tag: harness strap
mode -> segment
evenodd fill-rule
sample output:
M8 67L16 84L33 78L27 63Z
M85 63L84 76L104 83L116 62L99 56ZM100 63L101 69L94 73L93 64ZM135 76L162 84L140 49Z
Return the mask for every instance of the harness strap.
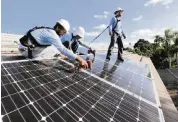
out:
M72 37L70 43L69 41L69 46L71 50L72 50L75 54L79 46L79 44L77 40L73 39L73 34L72 32Z
M32 52L33 48L38 47L46 47L51 45L43 45L39 44L36 40L31 34L31 32L32 32L38 29L50 29L55 30L53 28L41 26L39 27L35 26L37 27L35 27L31 29L20 39L20 43L24 46L26 46L28 49L28 58L32 58L33 56L32 57Z
M115 30L115 29L117 26L118 22L122 21L120 20L118 20L115 16L116 20L117 20L115 25L112 29L112 31L118 35L119 35Z
M55 30L53 28L41 26L39 27L37 27L37 26L29 30L26 34L29 39L31 42L34 48L35 47L37 46L40 47L51 46L49 45L43 45L39 44L36 40L31 34L31 32L32 32L38 29L50 29Z
M28 58L31 58L29 59L33 58L32 53L32 49L30 47L26 47L28 48Z

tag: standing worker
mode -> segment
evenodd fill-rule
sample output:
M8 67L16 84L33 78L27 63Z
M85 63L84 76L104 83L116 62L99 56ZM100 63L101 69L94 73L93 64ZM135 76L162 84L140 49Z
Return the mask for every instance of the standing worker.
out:
M73 53L73 52L66 48L64 46L61 42L60 36L64 35L65 33L69 31L70 27L70 25L67 20L62 19L58 21L57 21L54 27L55 28L43 27L36 27L28 31L26 35L25 35L20 39L19 50L23 56L30 58L40 59L53 57L56 53L59 53L61 57L65 57L66 56L74 61L75 59L80 62L79 63L80 67L82 67L87 68L88 66L87 62L84 60L79 56Z
M122 27L122 23L120 19L122 14L124 10L120 8L117 8L119 9L114 12L115 16L115 17L112 18L109 25L109 35L111 36L111 40L108 50L106 58L108 60L110 60L111 54L114 47L114 44L117 43L118 45L118 54L117 59L123 62L124 60L122 56L123 51L123 47L122 38L123 36L125 40L126 38L126 37L123 31Z

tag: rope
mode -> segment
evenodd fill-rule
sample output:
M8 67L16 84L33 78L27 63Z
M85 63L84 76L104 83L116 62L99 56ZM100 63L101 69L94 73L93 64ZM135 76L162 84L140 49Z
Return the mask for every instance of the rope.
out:
M109 28L109 26L107 26L103 31L90 42L89 45L95 41L102 33L104 33L107 28Z

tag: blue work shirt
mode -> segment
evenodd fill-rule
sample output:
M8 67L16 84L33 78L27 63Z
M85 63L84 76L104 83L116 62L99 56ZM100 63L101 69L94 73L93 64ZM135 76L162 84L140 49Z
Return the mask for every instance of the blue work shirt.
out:
M57 48L59 52L65 55L73 60L77 58L77 55L75 54L71 51L66 48L65 47L61 42L61 39L60 38L55 31L55 30L43 28L44 29L38 29L31 32L31 34L40 45L53 45Z
M116 28L114 29L115 32L118 33L120 36L123 36L124 35L124 33L122 28L122 22L121 21L118 21L118 23L117 23L117 19L120 20L119 18L116 18L116 17L112 17L111 21L110 21L110 24L109 24L109 32L112 32L114 27ZM116 25L117 24L117 26ZM115 26L116 26L116 27Z
M66 41L71 41L72 37L72 34L68 33L64 34L66 35L61 36L61 38L60 38L62 43L64 43Z
M82 42L83 41L77 40L72 39L72 33L67 33L61 37L61 42L64 43L66 41L68 41L70 45L76 41L77 41L77 43L86 48L91 49L91 47L90 47Z

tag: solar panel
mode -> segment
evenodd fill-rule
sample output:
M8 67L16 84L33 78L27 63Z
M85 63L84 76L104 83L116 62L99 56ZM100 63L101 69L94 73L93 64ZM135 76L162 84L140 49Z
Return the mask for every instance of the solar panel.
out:
M160 110L157 102L153 101L149 98L143 98L148 95L144 92L143 88L147 88L148 92L153 92L145 86L150 81L144 76L125 70L114 70L117 71L112 79L117 79L115 80L109 80L106 78L99 77L103 71L98 69L95 65L92 70L92 74L87 71L76 73L71 73L70 70L72 67L68 64L60 60L45 60L35 61L25 61L5 62L1 64L1 70L2 74L1 91L2 94L1 99L1 109L2 118L3 122L76 122L80 121L89 122L110 122L112 121L117 122L121 121L122 122L128 121L133 122L143 121L148 122L163 122ZM132 86L139 81L140 83L140 78L142 86ZM130 87L128 88L124 87L129 83ZM140 89L143 91L139 93ZM155 100L155 94L153 97ZM138 91L137 88L140 88ZM124 79L126 83L124 83ZM129 82L131 79L131 83ZM134 80L132 79L137 78Z
M128 90L129 91L135 94L140 95L140 91L142 93L141 96L146 99L154 103L156 103L156 99L154 89L152 80L150 77L150 73L148 65L134 62L128 59L127 60L126 62L122 63L116 60L115 62L109 62L104 60L100 60L104 58L104 56L102 56L102 58L100 54L100 58L96 58L94 64L93 63L92 73L96 74L96 75L109 81L115 84L116 85ZM102 71L101 73L97 73L100 71ZM117 80L118 82L116 82ZM118 80L119 78L119 81Z

